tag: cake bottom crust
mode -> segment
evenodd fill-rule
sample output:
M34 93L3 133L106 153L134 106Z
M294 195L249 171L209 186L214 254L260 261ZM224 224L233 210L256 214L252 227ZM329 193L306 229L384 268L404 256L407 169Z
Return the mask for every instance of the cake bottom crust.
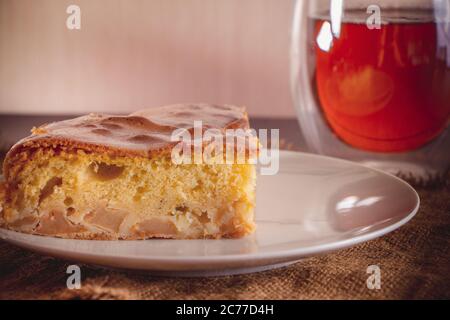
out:
M231 223L228 227L227 231L210 234L204 234L199 227L196 229L190 228L188 232L183 233L178 231L177 225L165 217L155 217L138 222L133 226L132 230L126 235L111 231L103 230L90 226L78 225L71 222L55 209L49 215L38 218L33 216L28 216L10 223L6 223L4 219L0 219L0 227L19 232L45 236L51 236L69 239L96 240L134 240L157 239L201 239L240 238L252 233L256 227L251 223L236 229ZM88 229L97 229L89 231Z

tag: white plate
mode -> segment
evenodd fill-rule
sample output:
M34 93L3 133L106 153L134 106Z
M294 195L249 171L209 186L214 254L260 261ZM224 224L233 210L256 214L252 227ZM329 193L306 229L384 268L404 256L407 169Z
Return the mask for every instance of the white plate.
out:
M393 176L347 161L322 156L282 151L280 155L280 171L276 176L258 176L256 209L257 231L253 236L236 240L167 240L121 241L72 240L23 234L0 229L0 237L9 242L34 251L75 261L113 267L148 270L154 273L187 276L205 276L244 273L264 270L288 264L310 256L348 247L379 237L396 229L410 220L417 212L419 205L419 197L413 188L403 181Z

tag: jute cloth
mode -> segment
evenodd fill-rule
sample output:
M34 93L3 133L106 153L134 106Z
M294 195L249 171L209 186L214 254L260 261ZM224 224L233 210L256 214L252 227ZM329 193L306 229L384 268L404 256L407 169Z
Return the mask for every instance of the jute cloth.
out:
M82 286L79 290L70 290L66 288L67 266L74 263L30 252L0 241L0 299L7 299L450 299L450 177L444 184L417 188L421 198L421 209L413 220L398 230L381 238L341 251L308 259L284 268L252 274L209 278L173 278L152 276L144 272L115 270L81 264ZM367 268L371 265L379 265L381 272L381 289L368 289L366 282L368 277Z

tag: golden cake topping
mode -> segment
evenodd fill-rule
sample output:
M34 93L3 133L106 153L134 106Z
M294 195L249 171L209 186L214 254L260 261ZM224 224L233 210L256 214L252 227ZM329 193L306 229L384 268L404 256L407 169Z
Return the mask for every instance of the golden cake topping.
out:
M142 110L126 116L98 114L91 114L72 119L46 124L32 130L32 135L18 142L11 150L8 157L24 148L49 146L70 149L82 149L86 151L100 151L112 153L145 156L150 156L155 153L168 152L176 143L170 139L175 129L181 128L193 131L195 121L202 121L203 128L208 129L214 128L222 131L226 129L249 128L248 119L244 108L227 105L195 104L179 104Z

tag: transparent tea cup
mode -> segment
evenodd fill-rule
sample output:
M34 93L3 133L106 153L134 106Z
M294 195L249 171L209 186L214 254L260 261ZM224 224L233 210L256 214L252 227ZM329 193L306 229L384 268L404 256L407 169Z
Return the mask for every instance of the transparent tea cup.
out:
M310 150L317 153L348 159L381 169L415 182L427 182L445 178L450 166L450 0L396 1L346 0L297 0L295 8L292 35L291 64L291 87L301 129Z

